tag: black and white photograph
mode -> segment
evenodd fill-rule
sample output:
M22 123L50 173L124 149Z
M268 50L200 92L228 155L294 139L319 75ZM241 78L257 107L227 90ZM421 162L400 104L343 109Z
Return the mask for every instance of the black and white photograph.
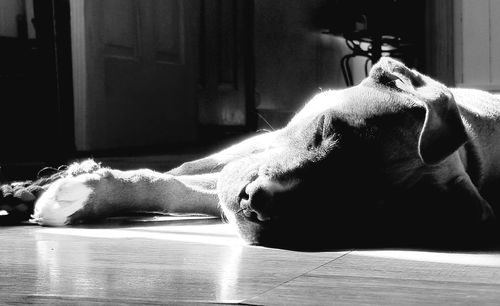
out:
M0 305L500 305L500 0L4 0L0 2Z

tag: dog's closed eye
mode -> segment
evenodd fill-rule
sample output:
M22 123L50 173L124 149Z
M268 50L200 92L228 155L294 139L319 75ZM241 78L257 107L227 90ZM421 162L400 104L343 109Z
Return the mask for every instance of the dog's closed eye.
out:
M393 74L385 74L381 76L379 80L381 84L386 86L393 87L399 87L404 84L403 80L398 76ZM399 84L398 85L398 80L401 83Z
M309 150L320 147L324 141L330 138L331 138L334 133L334 130L333 125L329 117L325 115L321 115L317 121L316 123L314 135L313 135L312 139L308 145Z

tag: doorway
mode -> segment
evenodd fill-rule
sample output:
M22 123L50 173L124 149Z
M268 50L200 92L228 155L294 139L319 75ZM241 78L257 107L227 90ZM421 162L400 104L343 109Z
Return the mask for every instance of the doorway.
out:
M0 90L2 94L0 127L2 143L0 157L1 164L40 160L57 162L73 151L72 93L71 78L71 47L69 33L69 6L67 1L0 0L0 9L2 16L0 31Z

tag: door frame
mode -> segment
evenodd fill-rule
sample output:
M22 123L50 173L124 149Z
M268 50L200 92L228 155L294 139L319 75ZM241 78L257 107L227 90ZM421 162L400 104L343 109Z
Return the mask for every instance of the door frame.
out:
M87 76L86 47L85 14L85 1L77 0L69 0L70 14L70 26L72 50L72 64L73 68L72 75L73 99L74 111L73 115L74 119L74 132L75 144L77 151L87 147L87 130L85 117L87 117Z
M72 58L70 24L70 8L68 0L46 0L44 1L33 1L33 5L36 28L36 38L46 63L45 66L47 73L48 80L45 80L50 87L50 101L47 103L56 103L57 112L54 116L57 121L54 126L56 127L55 143L49 145L55 146L50 151L52 156L47 156L47 158L55 161L65 161L74 154L75 150L74 137L72 64L71 59Z

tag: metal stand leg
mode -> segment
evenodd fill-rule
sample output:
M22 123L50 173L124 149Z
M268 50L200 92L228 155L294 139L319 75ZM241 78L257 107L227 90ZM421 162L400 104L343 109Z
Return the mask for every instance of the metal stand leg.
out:
M355 55L351 54L350 54L343 56L341 59L341 67L345 82L347 86L352 86L353 84L353 80L352 73L350 69L349 60Z

